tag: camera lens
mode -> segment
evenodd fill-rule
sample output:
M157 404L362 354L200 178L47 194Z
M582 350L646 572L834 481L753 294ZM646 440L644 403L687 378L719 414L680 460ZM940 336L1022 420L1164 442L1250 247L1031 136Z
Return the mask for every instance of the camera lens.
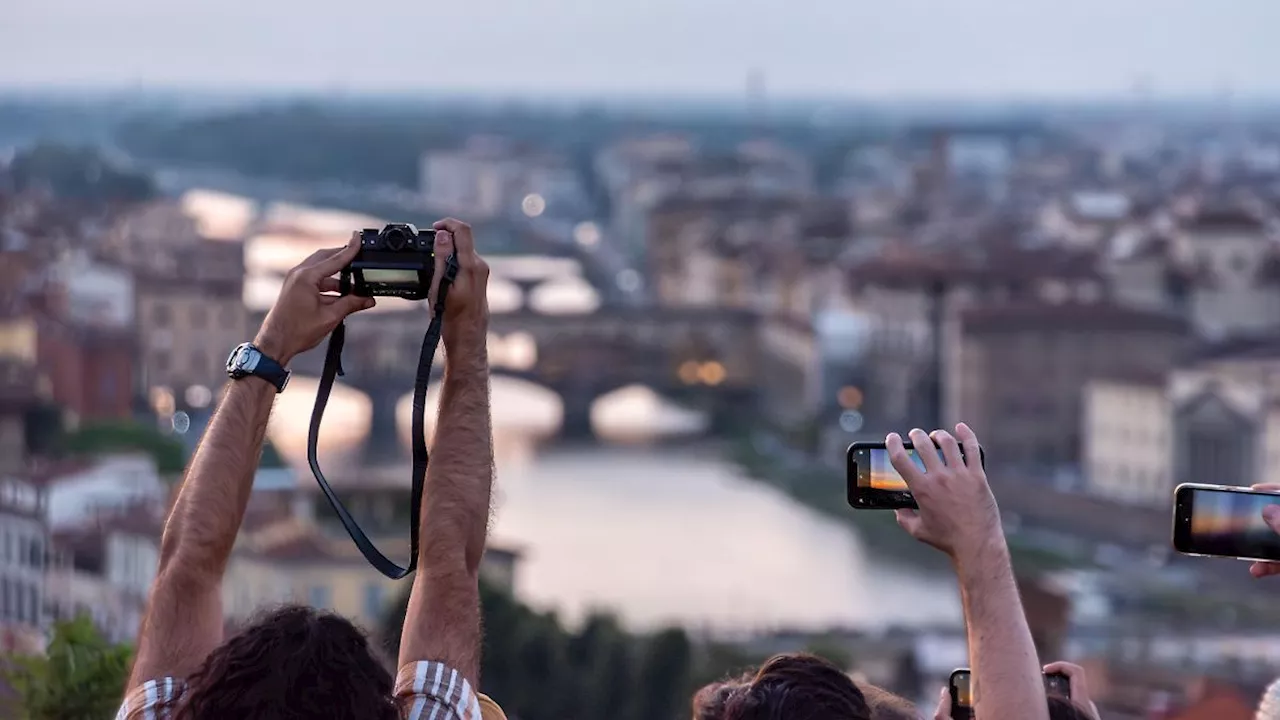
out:
M391 228L386 230L384 237L384 243L387 249L393 251L403 250L407 245L409 237L407 232L401 228Z

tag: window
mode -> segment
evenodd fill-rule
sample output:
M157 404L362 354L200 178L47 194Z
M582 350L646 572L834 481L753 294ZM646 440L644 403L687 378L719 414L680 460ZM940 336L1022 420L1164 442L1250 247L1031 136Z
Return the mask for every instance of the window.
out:
M29 622L32 624L39 624L41 615L37 588L34 584L27 587L27 604L29 615Z
M152 366L155 371L161 373L166 373L170 371L171 363L171 358L169 352L165 350L158 350L152 353Z
M40 569L44 566L43 557L43 550L41 542L38 539L31 542L29 552L29 560L32 568Z
M363 613L366 618L373 619L379 618L383 612L385 599L385 588L380 582L372 582L365 585L364 598L364 604Z
M9 578L0 579L0 620L7 620L12 618L13 610L11 596L11 584Z
M155 326L160 327L165 327L169 325L172 319L172 312L170 307L165 304L158 304L153 308L152 317L152 321Z
M330 609L331 601L331 592L329 587L316 585L310 588L308 592L308 604L316 608L325 609Z
M190 309L189 317L192 328L198 330L204 328L207 321L207 311L203 306L197 305Z

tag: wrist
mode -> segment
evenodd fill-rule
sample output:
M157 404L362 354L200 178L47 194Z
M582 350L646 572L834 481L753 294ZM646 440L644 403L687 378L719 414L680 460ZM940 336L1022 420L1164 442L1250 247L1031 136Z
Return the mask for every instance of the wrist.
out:
M956 569L958 577L963 585L970 578L989 578L1000 573L1005 568L1011 573L1012 562L1006 539L999 527L975 536L957 545L952 559Z
M267 332L259 332L252 344L262 353L283 367L287 366L294 356L293 352L289 350L287 345L278 339L274 334Z

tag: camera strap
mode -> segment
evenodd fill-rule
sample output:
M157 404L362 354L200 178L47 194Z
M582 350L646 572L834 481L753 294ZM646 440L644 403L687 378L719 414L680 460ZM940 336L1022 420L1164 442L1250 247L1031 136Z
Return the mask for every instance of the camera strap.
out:
M309 464L315 479L353 541L370 564L381 573L392 579L402 579L416 568L420 543L421 508L429 456L425 435L426 394L434 360L441 338L444 311L447 292L456 277L458 267L455 256L450 256L440 282L431 320L423 340L414 383L412 429L412 475L410 521L411 556L407 566L401 566L385 556L367 536L331 487L319 466L317 452L321 421L336 377L344 375L341 358L345 337L345 323L339 323L330 336L309 429L307 455Z

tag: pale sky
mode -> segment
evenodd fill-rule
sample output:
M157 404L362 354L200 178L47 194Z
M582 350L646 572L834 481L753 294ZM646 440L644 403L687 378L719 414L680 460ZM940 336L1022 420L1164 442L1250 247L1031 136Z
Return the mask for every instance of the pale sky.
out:
M1142 77L1161 96L1216 94L1228 86L1239 96L1280 97L1280 0L719 0L212 0L0 0L0 86L147 86L172 89L435 90L536 95L597 94L742 94L749 71L759 68L771 95L992 98L1016 95L1067 97L1128 93Z

